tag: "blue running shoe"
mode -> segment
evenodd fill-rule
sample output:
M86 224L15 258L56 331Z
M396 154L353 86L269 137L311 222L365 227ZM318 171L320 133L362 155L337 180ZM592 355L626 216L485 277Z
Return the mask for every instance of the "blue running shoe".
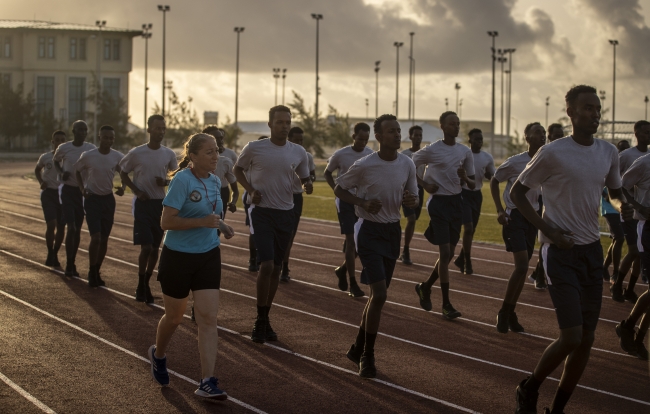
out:
M218 388L218 379L215 377L211 377L207 382L202 380L197 390L195 390L195 394L202 397L208 398L212 398L218 400L225 400L229 397L226 392Z
M148 349L148 354L151 364L151 373L154 380L164 387L169 386L169 375L166 366L166 358L159 359L154 356L156 347L157 346L153 345Z

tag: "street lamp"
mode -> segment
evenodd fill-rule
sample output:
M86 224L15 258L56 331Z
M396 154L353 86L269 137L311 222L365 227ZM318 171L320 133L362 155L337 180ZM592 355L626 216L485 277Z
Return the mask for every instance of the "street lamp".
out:
M445 98L445 102L446 112L448 111L448 98Z
M414 68L413 61L413 42L414 32L410 32L410 44L409 67L409 96L408 115L408 119L411 120L413 119L412 114L412 96L414 92L413 87Z
M459 107L459 92L461 88L460 84L458 83L455 84L456 94L456 112L458 115Z
M142 36L145 40L145 79L144 83L145 88L144 95L144 120L143 127L146 131L147 127L147 111L148 105L147 103L148 95L148 40L153 35L150 31L152 27L151 23L147 24L143 24L142 27L143 31Z
M491 49L492 53L492 95L491 118L491 153L495 154L494 153L495 149L495 81L496 59L495 39L498 35L498 31L488 31L487 33L492 39L492 45Z
M166 80L165 75L166 53L166 13L171 10L169 5L157 5L158 10L163 12L163 26L162 49L162 102L162 115L164 118L165 112L165 96Z
M285 103L285 82L287 69L285 68L283 69L282 70L282 105L286 104Z
M497 60L501 65L501 103L500 107L501 111L501 119L500 126L501 136L503 136L504 130L504 64L507 60L507 58L503 56L505 53L505 51L501 49L498 49L498 54L500 55Z
M246 29L243 27L235 27L234 30L237 34L236 60L236 85L235 108L235 113L234 122L236 126L238 123L238 96L239 74L239 63L240 41L240 34Z
M403 42L396 42L398 41L394 42L394 46L396 47L396 88L395 109L395 117L398 118L398 110L399 88L399 48L403 46Z
M96 25L99 30L99 34L97 38L97 68L95 99L95 104L93 128L93 143L97 144L98 127L97 124L97 115L99 111L99 103L101 92L101 49L102 41L101 36L102 30L106 25L106 21L97 20Z
M645 96L644 102L645 104L645 118L644 118L647 122L648 114L648 102L650 101L648 97L649 96Z
M507 133L508 139L510 136L510 130L511 108L512 82L512 55L517 49L512 48L510 49L505 49L504 52L508 54L508 63L509 67L508 72L508 87L507 108Z
M376 79L375 104L375 116L377 119L378 115L378 74L380 70L380 61L376 61L374 70L376 75Z
M548 127L548 115L549 103L550 97L546 97L545 105L546 109L545 114L545 127Z
M315 98L315 122L317 122L319 115L319 97L320 93L319 82L319 23L323 18L322 14L311 13L311 17L316 20L316 78L315 93L316 97Z
M277 107L278 84L278 80L280 77L281 68L273 68L273 77L275 80L275 104Z
M459 109L458 116L461 120L462 118L462 108L463 100L461 97L459 104Z
M613 82L612 105L612 141L616 140L615 139L615 107L616 85L616 47L619 43L618 40L609 40L609 42L613 47Z
M166 86L165 88L169 90L168 96L169 102L169 106L168 113L171 113L171 93L173 86L173 81L171 80L167 81L166 82Z

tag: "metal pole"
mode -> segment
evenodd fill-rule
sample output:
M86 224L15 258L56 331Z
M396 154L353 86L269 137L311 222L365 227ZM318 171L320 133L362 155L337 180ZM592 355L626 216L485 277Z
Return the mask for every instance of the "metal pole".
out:
M152 28L152 24L142 24L143 32L143 36L145 40L145 79L144 83L145 88L144 95L144 118L143 127L146 131L147 127L147 118L148 120L147 114L148 102L147 104L148 96L148 40L152 34L148 31Z
M455 84L456 94L456 111L457 115L459 111L459 92L461 88L460 84L458 83Z
M368 112L369 102L367 98L365 99L366 113L366 119L368 119Z
M378 74L380 69L379 67L380 61L376 61L375 64L375 69L374 69L376 76L375 105L375 118L379 117L378 116Z
M279 68L273 68L273 76L275 80L275 104L277 107L278 89L278 80L280 76L279 73L281 69Z
M235 108L235 114L234 121L235 125L238 125L238 97L239 75L239 66L240 44L240 33L244 31L245 27L235 27L234 30L237 34L236 62L236 85Z
M545 115L545 128L548 127L548 117L549 101L550 97L548 97L546 98L545 107L546 108Z
M496 59L495 39L499 32L495 31L487 31L488 35L492 38L492 49L491 47L492 55L492 95L491 118L491 153L494 154L495 148L495 81Z
M413 92L412 97L412 125L414 125L415 117L415 67L416 63L415 59L412 59L413 67L413 71L412 88Z
M163 12L163 36L162 41L163 45L162 52L162 116L165 116L165 96L166 80L165 76L166 54L166 12L170 11L170 6L166 5L158 5L158 10Z
M311 16L315 19L317 23L316 34L316 83L315 114L315 121L317 122L319 115L319 93L320 95L319 88L319 21L324 18L322 14L316 14L312 13Z
M398 110L399 88L399 48L403 46L403 42L394 42L394 46L396 47L396 88L395 109L395 115L397 119L398 117Z
M648 96L645 96L644 103L645 101L645 118L644 118L647 122L648 114L648 103L650 99L649 100Z
M286 104L285 103L285 85L286 73L287 69L286 68L282 70L282 105Z
M504 64L508 59L503 56L506 52L501 49L498 49L499 56L498 60L501 64L501 105L500 111L501 109L500 133L502 137L504 133Z
M408 119L412 121L412 95L413 91L412 89L413 67L413 40L414 32L410 32L410 44L409 67L409 94L408 115Z
M507 132L508 140L510 137L510 130L511 110L511 106L512 84L512 55L517 49L508 49L505 51L509 53L508 60L509 66L508 83L508 87L507 110Z
M102 28L106 26L106 21L100 21L96 21L96 25L99 29L99 33L97 43L97 68L97 72L95 98L95 108L93 118L93 142L96 146L97 142L98 129L97 122L97 118L99 110L99 103L101 91L101 53L102 39L101 41Z
M619 43L618 40L608 40L613 47L613 82L612 105L612 143L615 139L615 115L616 81L616 47Z

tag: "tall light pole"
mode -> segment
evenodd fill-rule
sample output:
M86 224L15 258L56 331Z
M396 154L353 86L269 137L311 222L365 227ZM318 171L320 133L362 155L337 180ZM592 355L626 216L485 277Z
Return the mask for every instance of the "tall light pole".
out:
M645 96L644 102L645 104L645 118L644 118L647 122L648 114L648 103L650 100L648 97L649 96Z
M323 18L322 14L311 13L311 17L316 20L316 70L315 99L315 122L317 122L319 115L319 97L320 93L319 82L319 23Z
M615 108L616 86L616 47L619 43L618 40L609 40L609 42L613 47L613 81L612 104L612 143L615 139Z
M238 125L238 97L239 75L239 66L240 38L240 34L246 29L243 27L235 27L234 30L237 34L236 60L236 85L235 108L235 112L234 121L235 125Z
M505 52L508 53L508 63L509 67L508 74L508 87L507 110L507 133L508 139L510 136L510 130L511 110L511 106L512 84L512 55L517 49L512 48L510 49L505 49Z
M396 42L398 41L394 42L394 46L396 47L396 88L395 109L395 115L397 119L398 117L398 111L399 89L399 49L403 46L403 42Z
M449 108L448 107L448 98L445 98L445 104L446 110L447 112Z
M286 104L285 103L285 82L287 69L285 68L283 69L282 70L282 105Z
M368 113L369 101L366 97L365 101L366 111L366 119L368 119Z
M278 89L278 80L280 77L281 68L273 68L273 77L275 80L275 104L277 107Z
M158 10L163 12L163 25L162 48L162 101L162 116L165 116L165 98L166 80L165 76L166 54L166 13L171 10L169 5L158 5Z
M549 124L548 123L548 115L549 103L550 97L546 97L545 106L546 109L545 114L545 123L544 127L547 128Z
M498 49L499 56L497 60L501 65L501 103L500 107L501 111L500 132L501 136L503 136L504 130L504 64L508 58L504 57L505 51L501 49Z
M148 39L151 38L152 34L150 31L152 27L151 23L147 24L143 24L142 27L143 32L142 36L145 40L145 79L144 84L145 88L144 95L144 118L143 127L146 131L147 127L147 119L148 105L147 101L149 88L148 87Z
M413 70L412 85L412 92L413 90L412 97L412 108L411 113L412 125L414 125L415 119L415 67L416 63L415 59L412 59Z
M412 105L413 83L413 76L414 72L413 61L413 42L414 32L410 32L410 43L409 66L409 90L408 119L413 121L412 112Z
M462 118L462 108L463 100L461 97L459 104L459 109L458 116L461 120Z
M379 64L380 66L380 61L376 61L374 70L376 75L375 102L375 118L379 117L378 116L378 76L380 69Z
M455 84L456 96L456 111L455 111L458 115L459 107L459 92L461 88L461 87L459 83L457 83Z
M496 59L496 48L495 39L498 35L498 31L488 31L487 33L492 39L492 45L491 49L492 53L492 90L491 123L491 153L494 154L495 148L495 81Z
M172 80L168 80L167 82L166 80L166 89L170 90L169 91L168 96L169 104L168 109L168 113L171 113L171 104L172 106L171 99L171 92L173 88L173 82Z
M97 144L98 127L97 124L97 117L99 110L99 104L101 92L101 60L102 38L101 34L103 29L106 25L106 21L97 20L96 25L99 30L99 34L97 38L97 66L96 70L97 76L96 75L95 107L93 119L93 143Z
M606 91L604 90L600 90L599 92L601 104L601 107L604 109L606 97ZM601 138L604 138L604 130L601 130Z

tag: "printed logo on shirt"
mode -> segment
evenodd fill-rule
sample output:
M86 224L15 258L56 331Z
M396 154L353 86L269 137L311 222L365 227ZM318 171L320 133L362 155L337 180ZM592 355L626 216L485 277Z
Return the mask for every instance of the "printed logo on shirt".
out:
M47 170L50 170L52 167L52 163L47 163L45 166Z
M292 162L291 167L292 171L295 171L297 167L297 164L293 163Z
M201 194L196 190L193 190L189 196L189 199L193 202L199 202L202 198Z

